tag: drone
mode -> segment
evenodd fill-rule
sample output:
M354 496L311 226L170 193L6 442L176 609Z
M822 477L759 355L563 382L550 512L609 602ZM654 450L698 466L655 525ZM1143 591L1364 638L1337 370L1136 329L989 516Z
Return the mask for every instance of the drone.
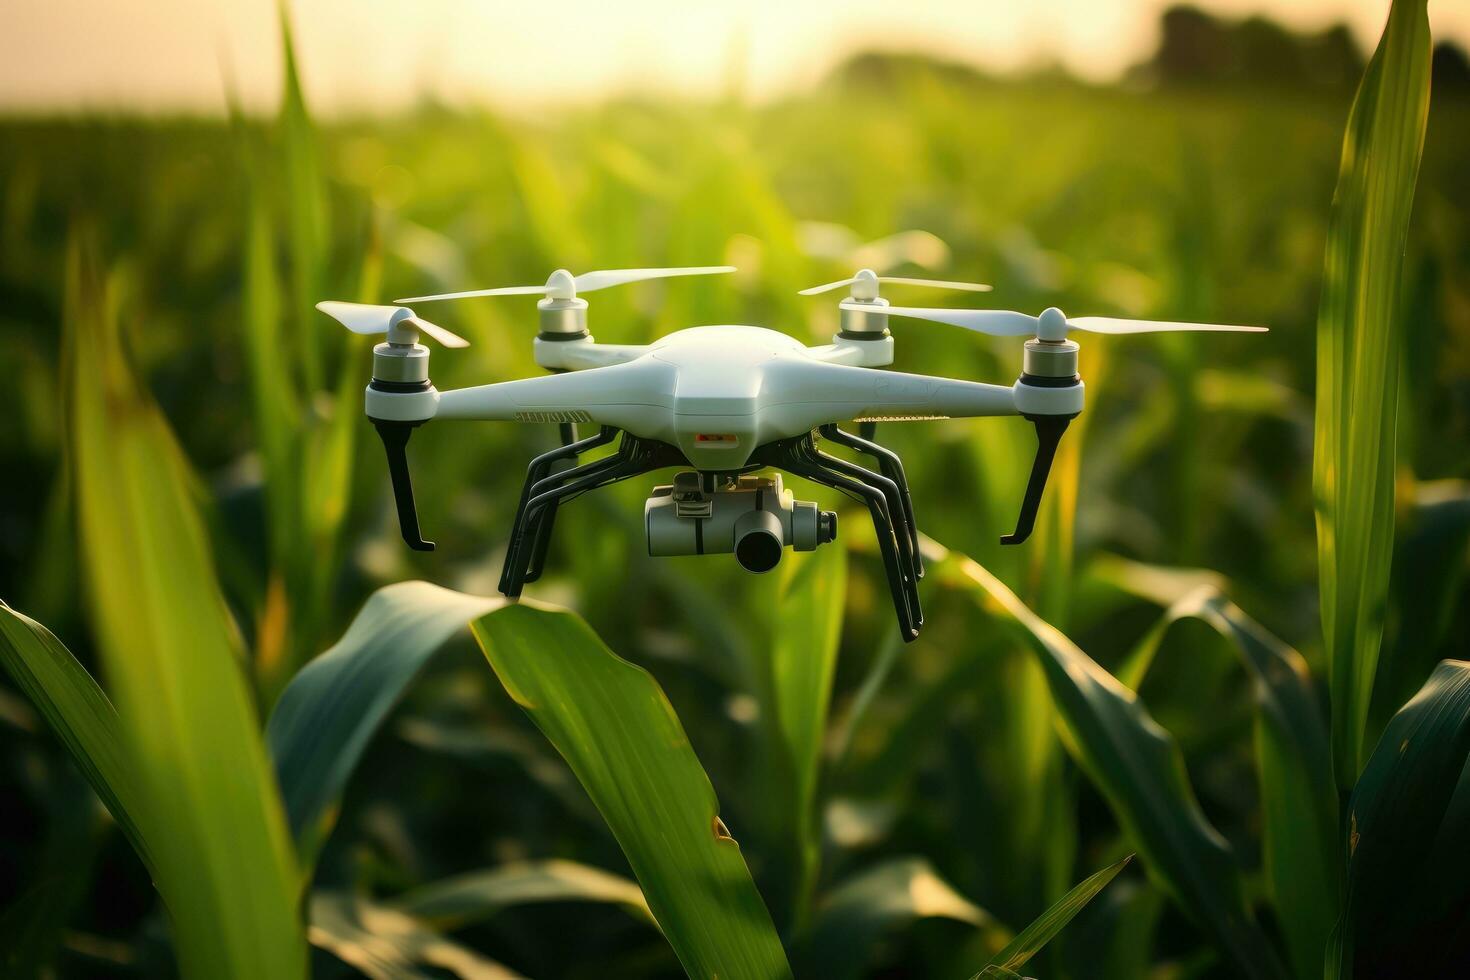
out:
M1034 316L1005 310L895 307L879 294L882 284L983 292L989 285L876 275L872 270L801 291L804 296L849 289L839 303L840 329L827 345L809 346L777 330L745 325L693 326L644 345L598 344L588 330L588 303L580 294L644 280L734 272L733 266L553 272L544 285L505 287L405 298L386 306L326 301L317 307L354 333L387 336L376 348L364 407L385 448L400 530L409 548L429 552L435 545L421 536L406 450L413 429L437 419L558 423L562 445L531 460L513 523L498 590L514 599L543 573L557 508L584 492L678 466L671 483L654 487L644 507L646 542L651 556L730 554L749 572L767 572L778 564L785 550L810 551L837 538L837 513L795 498L782 484L782 471L861 501L871 516L901 636L911 642L924 624L917 582L925 575L910 490L899 456L874 440L876 422L1018 416L1034 424L1038 444L1014 530L1001 537L1002 544L1019 545L1031 534L1059 441L1085 404L1074 331L1116 335L1166 331L1265 331L1262 327L1094 317L1070 317L1051 307ZM443 391L431 384L425 336L448 348L467 347L467 340L417 315L408 305L507 295L540 295L533 359L548 375ZM1012 386L885 370L895 359L889 319L893 316L952 325L988 335L1023 338L1022 371ZM823 451L822 441L850 449L874 464L863 466ZM614 452L583 463L581 457L617 440ZM596 425L596 434L579 437L578 424Z

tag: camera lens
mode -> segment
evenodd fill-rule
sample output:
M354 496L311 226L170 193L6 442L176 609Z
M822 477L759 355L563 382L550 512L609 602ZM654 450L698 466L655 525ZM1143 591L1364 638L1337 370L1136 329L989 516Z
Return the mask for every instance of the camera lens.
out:
M748 571L759 573L767 572L779 563L784 545L781 522L775 515L763 510L753 510L739 517L735 525L735 544L734 551L737 561Z

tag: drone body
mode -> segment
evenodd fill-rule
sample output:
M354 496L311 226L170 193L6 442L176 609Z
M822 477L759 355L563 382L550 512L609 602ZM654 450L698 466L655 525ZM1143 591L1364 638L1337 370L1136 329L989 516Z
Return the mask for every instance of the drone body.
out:
M1066 337L1069 328L1119 334L1174 329L1251 330L1255 328L1067 317L1052 309L1035 318L1020 313L891 307L877 294L880 281L983 291L984 286L876 276L865 270L852 278L804 292L853 287L841 305L842 329L828 345L808 346L785 334L753 325L698 326L678 331L648 345L599 345L586 329L587 302L575 294L642 279L733 271L727 267L600 271L575 277L559 269L545 284L413 298L402 303L509 294L543 294L534 358L550 375L440 392L428 380L428 349L417 342L420 332L452 348L466 342L403 307L322 302L318 307L356 332L388 334L376 350L364 408L385 443L403 537L416 550L434 548L420 536L405 448L413 428L435 419L560 423L564 445L531 461L512 532L499 588L512 598L541 574L558 505L588 490L671 467L686 467L670 485L655 487L644 509L648 546L652 555L731 553L752 572L773 568L785 546L807 551L836 538L837 515L793 498L776 476L758 475L771 467L841 491L865 504L873 520L902 636L912 641L923 622L916 583L923 573L912 503L900 460L890 450L841 429L840 423L1020 415L1035 424L1039 444L1016 530L1001 541L1018 544L1029 535L1060 436L1083 407L1084 386L1077 372L1077 344ZM994 335L1032 336L1024 345L1023 372L1011 386L882 370L894 360L889 314L947 322ZM817 446L823 438L874 459L876 471L828 454ZM575 466L579 457L618 438L615 453ZM576 423L598 425L597 434L578 440Z

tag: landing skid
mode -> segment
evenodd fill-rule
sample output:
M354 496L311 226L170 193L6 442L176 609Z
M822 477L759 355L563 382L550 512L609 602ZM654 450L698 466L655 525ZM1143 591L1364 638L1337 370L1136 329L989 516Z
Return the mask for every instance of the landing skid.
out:
M801 436L772 442L756 450L742 469L731 473L701 472L701 479L713 483L768 466L840 491L864 503L873 521L901 634L906 641L914 639L924 623L916 582L924 575L911 497L901 462L894 452L830 424ZM562 430L563 445L535 458L529 466L512 530L499 588L507 597L519 597L525 584L537 580L542 573L558 506L585 492L665 468L692 465L676 446L622 432L615 453L592 462L577 465L578 456L618 439L621 430L605 425L593 436L577 440L575 429L569 426ZM824 453L816 446L816 435L877 460L878 472ZM572 467L552 472L561 463L572 463Z

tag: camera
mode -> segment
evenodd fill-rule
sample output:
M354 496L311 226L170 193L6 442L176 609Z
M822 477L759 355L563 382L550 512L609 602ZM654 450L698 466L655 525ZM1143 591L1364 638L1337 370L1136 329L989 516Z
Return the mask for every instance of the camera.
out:
M836 538L837 513L820 510L816 502L796 501L791 493L783 488L780 475L726 477L689 471L676 474L673 484L655 487L645 506L645 523L649 555L666 556L732 553L743 568L760 574L776 567L787 544L797 551L809 551Z

